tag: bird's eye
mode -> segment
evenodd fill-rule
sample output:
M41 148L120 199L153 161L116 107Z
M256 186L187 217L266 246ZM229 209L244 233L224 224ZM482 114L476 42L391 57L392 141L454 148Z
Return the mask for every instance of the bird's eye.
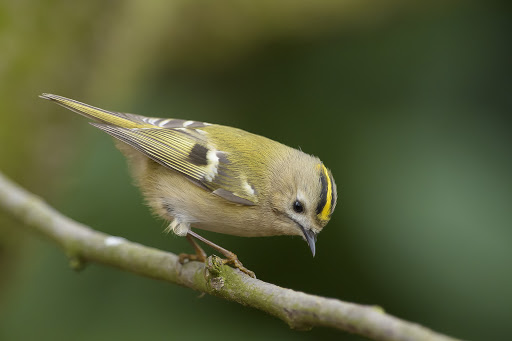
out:
M304 211L304 207L302 203L300 201L296 200L293 204L293 210L297 213L303 213Z

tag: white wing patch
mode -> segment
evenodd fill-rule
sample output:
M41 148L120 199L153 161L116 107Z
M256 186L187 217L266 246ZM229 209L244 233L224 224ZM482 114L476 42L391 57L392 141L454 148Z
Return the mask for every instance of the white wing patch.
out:
M252 196L256 193L255 192L252 186L245 180L244 180L242 184L243 187L246 192L247 193Z
M158 126L162 127L168 124L172 121L174 120L172 119L165 119L161 121L158 124Z
M209 149L206 155L207 159L207 164L204 179L208 181L212 181L218 173L219 159L217 155L217 151L214 149Z

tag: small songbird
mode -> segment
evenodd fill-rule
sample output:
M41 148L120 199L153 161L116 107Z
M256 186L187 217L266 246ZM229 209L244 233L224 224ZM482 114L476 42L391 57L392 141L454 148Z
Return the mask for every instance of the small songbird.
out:
M94 121L89 123L115 138L117 146L128 159L134 177L148 204L156 214L171 222L167 229L179 236L186 236L197 253L193 255L180 255L180 261L193 260L206 261L206 254L193 238L200 240L223 254L226 258L223 263L233 266L254 277L254 273L244 267L235 254L211 242L192 231L191 227L232 235L250 237L256 236L301 235L307 242L314 257L317 235L329 221L336 205L337 197L336 185L331 173L318 158L264 137L231 127L189 120L150 117L104 110L67 98L51 94L41 94L41 98L53 101Z

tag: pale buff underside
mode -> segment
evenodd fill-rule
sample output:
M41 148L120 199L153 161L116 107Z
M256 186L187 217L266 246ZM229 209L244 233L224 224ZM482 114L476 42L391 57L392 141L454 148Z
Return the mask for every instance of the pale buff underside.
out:
M147 203L156 214L164 219L182 224L180 235L184 235L183 226L189 226L205 230L232 235L249 237L258 236L291 235L301 235L301 231L291 224L289 219L275 214L270 207L237 205L206 190L197 185L179 173L168 169L151 160L141 153L121 142L116 141L116 145L126 156L129 161L133 175L145 198Z

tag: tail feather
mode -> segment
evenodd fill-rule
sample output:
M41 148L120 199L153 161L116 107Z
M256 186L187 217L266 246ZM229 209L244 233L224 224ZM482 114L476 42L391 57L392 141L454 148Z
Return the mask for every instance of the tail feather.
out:
M113 125L126 128L142 128L155 127L152 125L136 119L136 115L129 116L123 113L113 112L98 108L92 106L81 102L60 96L51 94L44 93L38 97L56 102L58 104L66 108L93 120L97 122Z

